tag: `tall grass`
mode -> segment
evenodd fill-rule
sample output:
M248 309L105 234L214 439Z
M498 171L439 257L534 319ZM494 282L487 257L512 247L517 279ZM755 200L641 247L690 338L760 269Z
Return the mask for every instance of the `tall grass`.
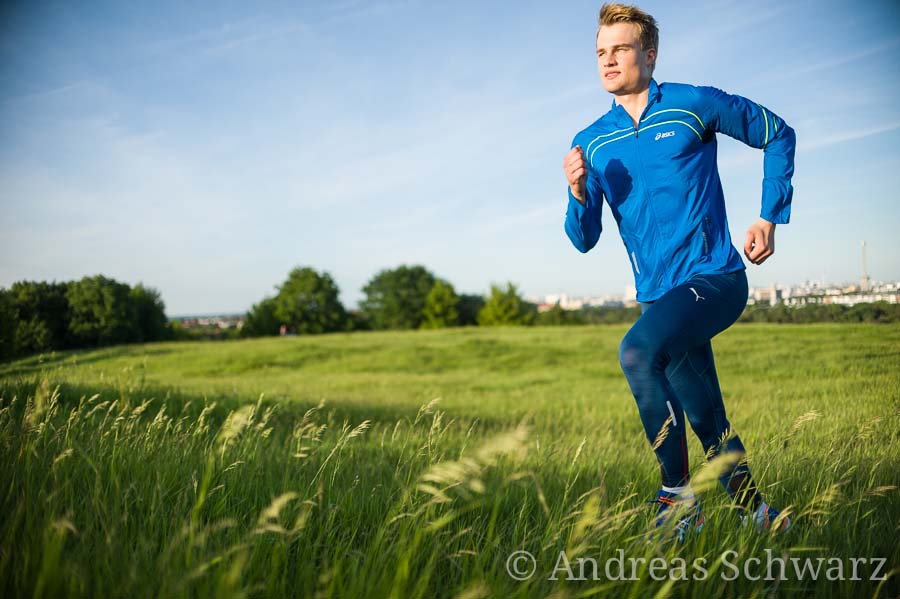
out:
M900 327L850 326L784 327L737 325L714 342L729 415L750 450L750 464L769 502L790 512L795 526L785 534L761 534L741 525L716 482L721 463L705 463L696 439L690 439L695 484L708 521L702 533L677 547L652 526L657 469L614 355L623 327L476 330L359 334L207 344L158 344L36 357L0 367L0 590L8 597L116 596L129 597L638 597L897 596L900 463ZM749 574L765 576L768 557L837 558L846 580L827 581L824 565L815 581L787 569L787 580L728 580L731 562L742 568L749 558L761 558ZM534 555L538 573L524 581L509 575L506 560L517 550ZM885 558L882 580L868 580L875 567L864 563L851 581L850 558ZM651 559L661 558L675 578L653 579ZM631 581L604 569L621 554ZM587 581L568 580L560 551L576 576L585 568ZM696 562L706 566L705 580L691 580ZM592 558L600 567L593 581Z

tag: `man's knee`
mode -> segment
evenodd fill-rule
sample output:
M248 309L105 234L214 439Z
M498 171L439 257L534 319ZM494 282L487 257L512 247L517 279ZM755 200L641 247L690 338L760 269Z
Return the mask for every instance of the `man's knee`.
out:
M654 364L659 358L659 350L651 341L640 335L635 334L631 331L623 338L619 348L619 359L622 370L626 375L652 369Z

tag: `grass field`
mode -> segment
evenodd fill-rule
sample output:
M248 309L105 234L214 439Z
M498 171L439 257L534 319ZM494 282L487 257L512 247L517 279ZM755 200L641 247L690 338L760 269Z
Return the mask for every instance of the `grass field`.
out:
M708 521L703 532L679 548L650 536L658 470L617 360L617 345L627 327L513 328L347 334L210 343L165 343L46 355L0 365L0 590L4 597L508 597L758 597L802 595L825 597L897 597L900 586L900 325L736 325L713 341L729 418L748 448L750 465L770 504L791 510L795 527L775 537L740 528L694 436L689 439L695 489L699 489ZM529 551L535 561L509 561L514 551Z

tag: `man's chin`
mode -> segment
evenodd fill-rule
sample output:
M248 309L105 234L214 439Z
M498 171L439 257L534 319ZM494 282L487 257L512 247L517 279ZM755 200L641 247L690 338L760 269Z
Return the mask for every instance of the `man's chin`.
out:
M606 92L610 93L615 95L621 91L622 86L618 84L610 82L608 85L606 81L603 81L603 86Z

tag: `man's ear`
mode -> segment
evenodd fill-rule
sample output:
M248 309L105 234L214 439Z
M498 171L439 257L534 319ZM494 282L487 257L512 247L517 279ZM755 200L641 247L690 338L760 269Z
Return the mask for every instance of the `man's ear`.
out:
M647 56L647 64L651 69L655 67L657 56L657 49L653 48L648 49L646 54Z

